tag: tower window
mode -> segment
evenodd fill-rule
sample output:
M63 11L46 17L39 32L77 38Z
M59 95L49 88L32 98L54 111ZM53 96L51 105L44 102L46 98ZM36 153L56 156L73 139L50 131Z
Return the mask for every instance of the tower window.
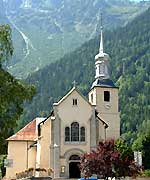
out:
M78 102L77 99L73 99L73 105L75 105L76 106Z
M101 74L101 69L99 65L99 74Z
M104 91L104 101L109 102L110 100L110 92L108 91Z
M105 73L103 71L103 65L101 63L100 70L100 74L101 74Z
M93 94L91 94L91 101L93 104Z
M65 140L66 142L70 141L70 129L71 128L67 127L65 129Z

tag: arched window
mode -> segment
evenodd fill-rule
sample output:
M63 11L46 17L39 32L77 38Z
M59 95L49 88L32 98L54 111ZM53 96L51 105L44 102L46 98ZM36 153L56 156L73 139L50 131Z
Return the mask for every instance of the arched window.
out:
M71 125L71 141L79 141L79 123L75 122L74 121Z
M80 130L80 140L81 142L85 141L85 127L81 127Z
M71 128L67 127L65 129L65 140L66 142L70 141L70 129Z

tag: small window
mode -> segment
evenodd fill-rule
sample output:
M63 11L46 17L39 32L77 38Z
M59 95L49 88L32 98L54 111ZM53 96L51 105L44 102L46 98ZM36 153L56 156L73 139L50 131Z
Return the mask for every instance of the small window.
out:
M41 136L41 128L39 123L38 126L38 136Z
M65 140L66 142L70 141L70 129L71 128L67 127L65 129Z
M91 103L93 103L93 94L91 94Z
M101 64L100 69L100 74L104 73L103 72L103 66Z
M103 73L105 73L105 65L103 65Z
M101 74L101 69L99 65L99 74Z
M82 127L80 129L80 141L83 142L85 141L85 129L86 128Z
M104 91L104 101L109 102L110 100L110 92L108 91Z
M73 105L75 105L76 107L77 103L77 99L73 99Z

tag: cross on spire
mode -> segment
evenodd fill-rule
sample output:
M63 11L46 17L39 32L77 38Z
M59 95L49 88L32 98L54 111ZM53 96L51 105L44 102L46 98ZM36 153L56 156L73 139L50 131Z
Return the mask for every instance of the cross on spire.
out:
M76 87L76 83L77 84L75 80L73 82L73 87Z
M102 18L102 13L100 13L100 19L101 29L103 27Z

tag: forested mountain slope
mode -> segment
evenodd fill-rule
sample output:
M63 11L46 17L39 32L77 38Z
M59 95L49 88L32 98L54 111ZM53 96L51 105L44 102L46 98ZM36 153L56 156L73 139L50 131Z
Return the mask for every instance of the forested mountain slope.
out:
M105 51L109 54L111 58L110 62L111 66L111 76L112 78L120 88L120 101L121 123L122 132L127 139L131 141L136 137L136 133L140 128L142 124L150 121L149 116L150 118L150 25L149 21L150 17L150 8L147 11L123 28L120 28L113 32L105 31L104 36L104 41ZM75 51L65 56L60 60L52 64L30 76L26 81L35 84L37 88L37 93L31 105L26 105L26 111L22 121L28 121L37 116L44 115L48 115L52 107L52 103L55 102L65 94L72 86L73 79L77 81L79 90L86 96L94 79L95 72L94 61L94 56L97 54L99 46L99 36L94 39L89 41Z
M38 70L55 61L61 57L65 54L74 50L82 44L95 36L100 27L100 12L103 12L104 16L104 20L105 28L114 28L118 26L122 26L132 19L138 14L144 11L148 7L150 3L147 2L139 3L130 2L130 0L6 0L0 0L0 14L4 14L3 17L0 16L0 24L5 22L10 24L13 31L13 43L15 48L15 52L12 62L11 60L7 66L8 70L16 76L20 78L23 78L29 74Z

